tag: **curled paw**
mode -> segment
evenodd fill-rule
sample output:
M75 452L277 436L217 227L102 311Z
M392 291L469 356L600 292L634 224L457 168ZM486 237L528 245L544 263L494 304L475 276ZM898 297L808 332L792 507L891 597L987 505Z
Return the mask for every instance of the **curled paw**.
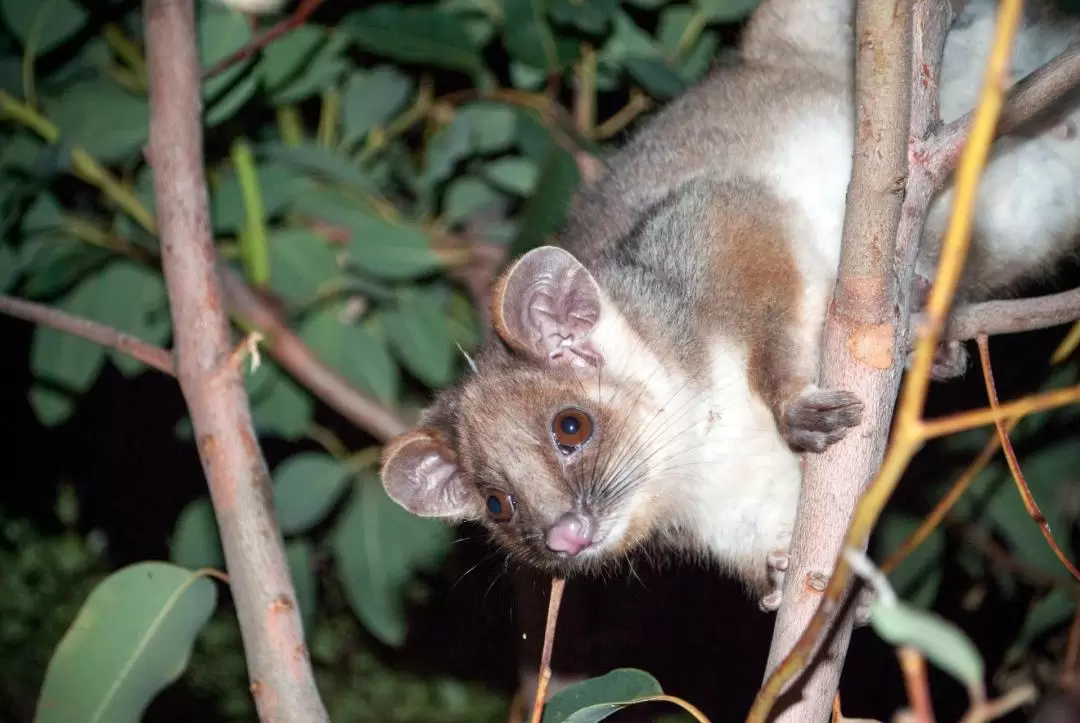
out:
M765 592L759 599L759 607L766 612L774 612L779 608L783 597L783 588L785 575L790 563L790 557L788 551L784 549L778 549L768 553L766 559L768 584Z
M870 608L876 597L876 591L871 587L867 586L863 586L857 594L855 602L854 617L854 624L856 628L865 626L869 623L870 613Z
M864 406L857 396L847 391L810 389L800 393L783 404L784 439L795 449L816 452L821 452L844 437L848 429L860 423Z
M960 341L950 340L940 342L935 350L930 376L935 381L948 381L962 376L966 373L969 363L970 355L964 343ZM914 356L914 352L910 352L908 356L906 367L910 369Z

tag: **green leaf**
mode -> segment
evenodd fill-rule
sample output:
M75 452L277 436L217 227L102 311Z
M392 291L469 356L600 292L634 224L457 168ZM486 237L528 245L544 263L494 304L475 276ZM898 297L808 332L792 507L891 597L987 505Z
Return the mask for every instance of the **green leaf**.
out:
M274 143L261 146L259 150L260 155L289 167L323 177L327 180L351 186L357 189L369 189L372 184L363 171L348 158L323 147L307 143L295 146Z
M25 49L32 41L39 57L73 36L85 25L88 15L82 5L72 0L37 0L33 2L27 2L23 0L1 0L0 5L0 17L6 26L18 39Z
M378 479L371 475L365 475L334 531L331 544L349 603L367 630L386 645L399 646L405 641L407 630L405 611L405 587L416 572L432 569L439 564L450 542L452 529L439 521L414 516L389 499Z
M350 145L368 134L373 128L385 125L402 109L414 92L414 83L410 77L389 66L380 66L369 72L360 72L353 75L345 91L342 112L342 123L345 142Z
M271 267L271 287L287 301L294 304L310 303L323 285L339 276L340 269L336 260L336 251L327 240L307 228L277 229L269 234L268 239Z
M539 168L533 159L521 156L507 156L494 161L484 167L483 172L485 178L495 185L506 190L522 196L529 196L536 189L539 172Z
M31 369L36 378L60 384L63 388L78 392L86 392L97 377L105 360L106 350L101 346L77 336L45 326L35 327L31 351ZM57 305L60 309L76 315L92 318L94 309L98 300L85 293L81 286Z
M1033 642L1049 631L1067 624L1077 613L1078 601L1070 596L1061 588L1055 588L1031 607L1018 634L1011 646L1025 652L1029 649Z
M275 510L283 534L291 535L304 533L322 521L340 499L348 485L351 473L345 465L325 453L303 452L290 457L280 464L273 473Z
M695 0L695 4L710 22L732 22L741 20L747 17L758 4L759 0Z
M555 73L566 67L578 57L579 45L572 37L556 36L552 31L544 15L543 4L534 0L503 0L504 22L504 44L508 52L514 59L534 67L543 68L549 73Z
M310 192L314 185L311 180L302 174L306 169L298 163L289 164L265 162L256 167L265 218L269 219L281 213L297 194ZM245 216L242 193L236 171L229 165L219 170L211 189L210 207L215 231L221 233L236 232L243 227Z
M177 519L170 544L170 557L173 562L182 567L194 570L205 568L216 569L225 569L225 562L216 519L210 499L204 495L186 505Z
M389 352L386 340L366 328L345 320L344 304L330 304L307 317L300 329L300 336L318 355L320 359L348 380L370 393L385 404L396 404L399 392L400 373Z
M429 291L419 290L407 294L395 310L386 313L385 324L394 349L407 368L429 387L437 388L450 384L454 375L454 356L455 348L447 326L446 314L438 298Z
M297 603L304 627L306 632L310 634L317 610L317 583L314 567L314 549L308 541L302 538L294 538L285 543L285 553L297 599Z
M98 300L95 319L110 327L159 347L168 340L171 330L171 320L166 289L162 277L155 271L134 263L121 260L111 263L99 273L88 278L83 284L85 293L95 293ZM118 350L108 350L109 358L128 377L144 371L145 364Z
M466 25L460 16L431 5L382 4L350 14L340 27L349 34L366 50L401 61L429 64L466 71L482 69L483 63L478 48L474 46Z
M58 426L68 420L75 410L75 402L70 394L35 383L31 385L28 394L28 400L38 420L46 427Z
M618 8L619 4L618 0L551 0L550 13L557 22L564 24L573 25L586 32L595 34L603 32L607 27Z
M540 161L540 171L535 193L529 198L521 217L520 230L512 245L512 253L516 256L536 246L564 223L569 206L580 179L577 163L565 150L549 142L546 151Z
M945 535L942 528L938 528L896 568L889 575L890 582L900 595L910 602L922 608L930 608L936 598L942 579L942 555L944 551ZM883 560L894 552L921 523L921 518L897 511L889 511L882 518L875 531L875 558Z
M499 208L505 204L505 196L481 179L471 176L463 176L453 180L448 186L444 202L444 216L446 221L452 225L456 224L470 217L480 211L495 208Z
M104 579L91 593L50 660L38 702L35 723L68 723L75 721L90 723L138 723L153 697L181 676L187 665L196 636L209 619L216 606L216 589L210 580L168 563L149 562L128 566Z
M901 601L889 605L877 600L871 604L870 623L879 636L889 644L897 646L904 645L916 648L932 663L952 676L970 689L983 687L984 664L978 651L967 636L957 627L950 622L932 613L920 610Z
M83 81L67 86L60 96L45 100L46 115L59 127L65 142L81 147L101 161L108 164L124 161L141 151L149 136L149 106L146 96L136 96L104 79Z
M199 29L198 35L201 66L207 69L248 44L251 39L251 28L245 15L211 3L202 3L200 8ZM258 87L258 75L249 71L247 62L239 62L203 82L202 91L206 105L205 122L207 126L214 126L232 117L255 93Z
M661 58L641 57L630 57L625 60L625 65L630 74L642 87L646 91L656 98L663 99L671 99L686 90L687 86L680 75Z
M350 262L368 273L383 279L396 281L412 279L428 274L440 268L443 264L431 247L428 237L418 228L383 218L372 211L358 206L328 191L306 195L295 200L294 207L298 212L348 229L352 233L348 247Z
M351 69L351 62L344 54L350 40L341 33L328 33L321 26L303 25L284 36L264 51L263 60L268 59L267 50L272 56L269 66L260 66L257 70L261 76L274 104L278 106L300 102L317 93L336 88L342 76ZM291 41L292 45L274 46ZM306 30L302 35L296 31Z
M615 669L602 676L575 683L552 697L545 707L542 719L543 723L595 723L606 718L639 699L664 694L660 684L653 676L641 670L630 668Z
M295 440L304 436L311 426L314 410L314 403L310 393L286 374L272 361L264 359L262 364L251 374L245 375L255 425L260 434L276 434L288 440Z
M4 292L11 288L20 275L20 265L18 256L9 244L0 241L0 292Z

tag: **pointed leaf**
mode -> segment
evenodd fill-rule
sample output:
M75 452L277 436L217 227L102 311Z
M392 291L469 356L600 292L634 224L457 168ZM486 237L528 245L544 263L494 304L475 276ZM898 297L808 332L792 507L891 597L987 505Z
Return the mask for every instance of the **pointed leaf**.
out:
M396 404L400 382L399 371L390 355L386 341L358 323L346 321L342 305L336 304L325 307L310 315L301 326L300 335L325 363L349 380L367 391L386 404Z
M397 646L405 641L407 630L405 611L405 586L416 572L431 569L438 564L444 555L452 535L451 527L438 521L414 516L389 499L377 478L366 474L333 532L332 544L338 569L350 604L367 630L387 645Z
M460 16L433 5L382 4L350 14L341 27L368 51L406 62L425 63L467 71L477 70L482 67L482 59L470 36L466 25Z
M0 16L6 26L18 39L25 49L32 41L36 49L36 55L42 55L73 36L86 23L88 15L83 6L73 0L38 0L34 2L27 2L23 0L1 0L0 5Z
M982 689L985 669L983 661L978 651L970 640L957 626L935 614L920 610L901 601L888 605L875 601L871 606L870 624L882 639L895 646L905 645L916 648L932 663L946 672L970 689Z
M170 557L174 563L188 569L199 569L204 568L225 569L225 562L215 515L209 498L204 496L190 502L182 511L176 523L170 545Z
M210 580L174 565L150 561L123 568L100 583L90 595L51 658L39 699L34 723L138 723L151 700L185 671L196 636L215 610L217 590Z
M454 346L448 330L446 314L438 298L427 290L408 293L395 310L387 313L384 323L395 350L408 369L427 385L438 389L452 381L454 369Z
M283 533L289 535L304 533L322 521L347 489L351 472L345 465L327 454L314 452L304 452L289 457L276 468L273 474L273 491L276 514Z
M575 683L557 694L546 704L542 719L543 723L595 723L606 718L639 699L662 694L663 690L657 680L645 671L629 668L614 670L602 676Z

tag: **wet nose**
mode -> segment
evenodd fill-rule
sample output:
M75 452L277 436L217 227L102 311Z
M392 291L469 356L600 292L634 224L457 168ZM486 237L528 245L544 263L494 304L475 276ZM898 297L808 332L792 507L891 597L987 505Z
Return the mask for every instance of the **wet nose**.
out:
M593 543L593 527L589 520L577 513L566 513L548 531L546 537L547 546L551 551L574 557Z

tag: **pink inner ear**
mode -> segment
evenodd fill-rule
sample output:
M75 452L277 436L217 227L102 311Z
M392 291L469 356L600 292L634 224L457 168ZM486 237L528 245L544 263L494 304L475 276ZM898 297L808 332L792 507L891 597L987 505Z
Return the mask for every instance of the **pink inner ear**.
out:
M529 253L519 261L508 280L503 300L504 327L517 341L535 355L553 363L577 366L597 366L603 361L599 351L588 338L599 320L601 311L599 287L589 272L568 252L552 247L545 247Z

